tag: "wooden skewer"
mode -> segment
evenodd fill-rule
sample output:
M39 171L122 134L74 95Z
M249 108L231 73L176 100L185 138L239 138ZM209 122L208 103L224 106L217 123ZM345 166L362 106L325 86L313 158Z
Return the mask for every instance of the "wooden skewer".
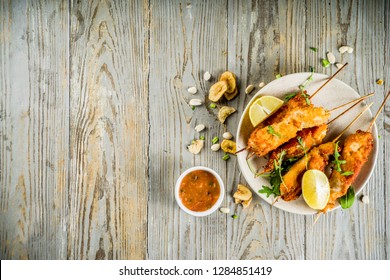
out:
M363 96L355 100L353 100L344 104L338 106L332 109L328 110L329 113L333 113L332 112L337 110L345 106L349 105L353 103L358 102L374 95L374 93L370 93L370 94Z
M246 160L247 160L254 156L255 154L255 152L253 152L247 156Z
M363 101L365 99L359 98L360 100L350 107L337 116L335 118L328 122L328 126L329 125L343 115L352 109ZM369 96L365 96L366 99Z
M343 134L356 120L362 116L364 112L368 110L372 105L374 103L370 103L360 114L356 116L348 126L344 128L340 134L332 141L334 143L338 141L339 139Z
M318 212L315 219L313 223L313 225L315 225L319 219L322 213L323 212Z
M235 154L237 154L247 149L247 147L245 147L237 151L236 152Z
M367 130L367 131L371 130L372 127L384 106L387 100L390 96L390 91L389 91L381 105L376 114L372 120Z
M342 70L349 64L347 63L346 63L334 74L322 85L308 98L311 99L328 83Z

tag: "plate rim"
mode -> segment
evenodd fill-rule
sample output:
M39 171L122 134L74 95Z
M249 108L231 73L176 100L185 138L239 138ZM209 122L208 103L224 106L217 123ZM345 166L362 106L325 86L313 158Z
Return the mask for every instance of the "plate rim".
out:
M290 78L294 76L301 77L305 75L302 82L306 79L313 73L313 79L317 80L326 79L331 76L321 73L303 72L298 72L283 76L280 78L275 79L267 84L256 92L249 101L241 114L237 129L236 135L238 141L240 138L240 133L244 118L245 115L253 101L265 92L271 85L275 83L279 83L283 81L283 79ZM284 207L285 204L280 204L271 202L270 199L267 199L265 194L259 194L251 185L248 176L250 175L244 172L242 164L245 164L242 161L240 154L237 154L238 164L241 173L244 177L247 183L256 194L262 199L272 206L284 211L295 214L302 215L311 215L316 214L319 212L308 207L307 211L293 211L293 209L287 209L290 207ZM377 126L375 122L372 129L372 133L374 137L374 145L373 150L371 156L373 160L373 164L369 167L368 174L366 178L362 183L360 188L355 192L355 198L361 193L366 186L368 182L371 178L376 166L378 154L377 135L378 135ZM353 92L360 97L359 93L349 85L342 81L334 77L332 81L336 81ZM333 208L327 211L330 212L340 208L339 203ZM370 109L368 109L367 112L372 119L373 114ZM299 83L297 86L297 90L299 90ZM248 163L244 160L246 165Z

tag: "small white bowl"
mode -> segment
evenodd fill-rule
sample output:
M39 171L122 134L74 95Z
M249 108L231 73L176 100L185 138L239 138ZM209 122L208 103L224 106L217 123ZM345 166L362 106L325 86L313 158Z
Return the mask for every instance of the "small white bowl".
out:
M175 197L178 204L182 210L191 215L200 217L201 216L205 216L209 215L217 210L221 204L224 198L225 190L224 184L220 176L213 170L207 167L201 166L195 166L184 171L178 179L175 186ZM199 212L190 210L191 209L186 208L182 202L179 196L179 191L181 183L184 177L189 173L196 170L202 170L207 171L214 175L218 182L220 187L220 194L218 199L214 205L209 209L208 210Z

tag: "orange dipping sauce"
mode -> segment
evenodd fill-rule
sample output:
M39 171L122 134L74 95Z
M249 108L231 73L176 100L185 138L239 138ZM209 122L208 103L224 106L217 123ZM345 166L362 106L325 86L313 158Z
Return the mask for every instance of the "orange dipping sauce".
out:
M217 179L214 175L207 171L203 170L196 170L187 174L183 179L180 185L179 192L179 196L184 206L189 209L193 211L200 212L205 211L211 208L217 201L220 195L220 186Z

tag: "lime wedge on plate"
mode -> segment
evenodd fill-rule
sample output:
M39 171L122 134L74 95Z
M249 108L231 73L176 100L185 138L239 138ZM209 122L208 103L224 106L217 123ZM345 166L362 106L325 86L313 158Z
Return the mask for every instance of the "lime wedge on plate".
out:
M330 187L328 179L326 175L322 172L318 170L312 169L305 172L302 178L302 194L305 201L310 208L320 210L324 208L327 204L329 200L330 194Z
M263 121L270 115L280 108L283 104L284 102L281 100L273 96L262 96L253 103L249 109L249 117L252 124L255 127Z

